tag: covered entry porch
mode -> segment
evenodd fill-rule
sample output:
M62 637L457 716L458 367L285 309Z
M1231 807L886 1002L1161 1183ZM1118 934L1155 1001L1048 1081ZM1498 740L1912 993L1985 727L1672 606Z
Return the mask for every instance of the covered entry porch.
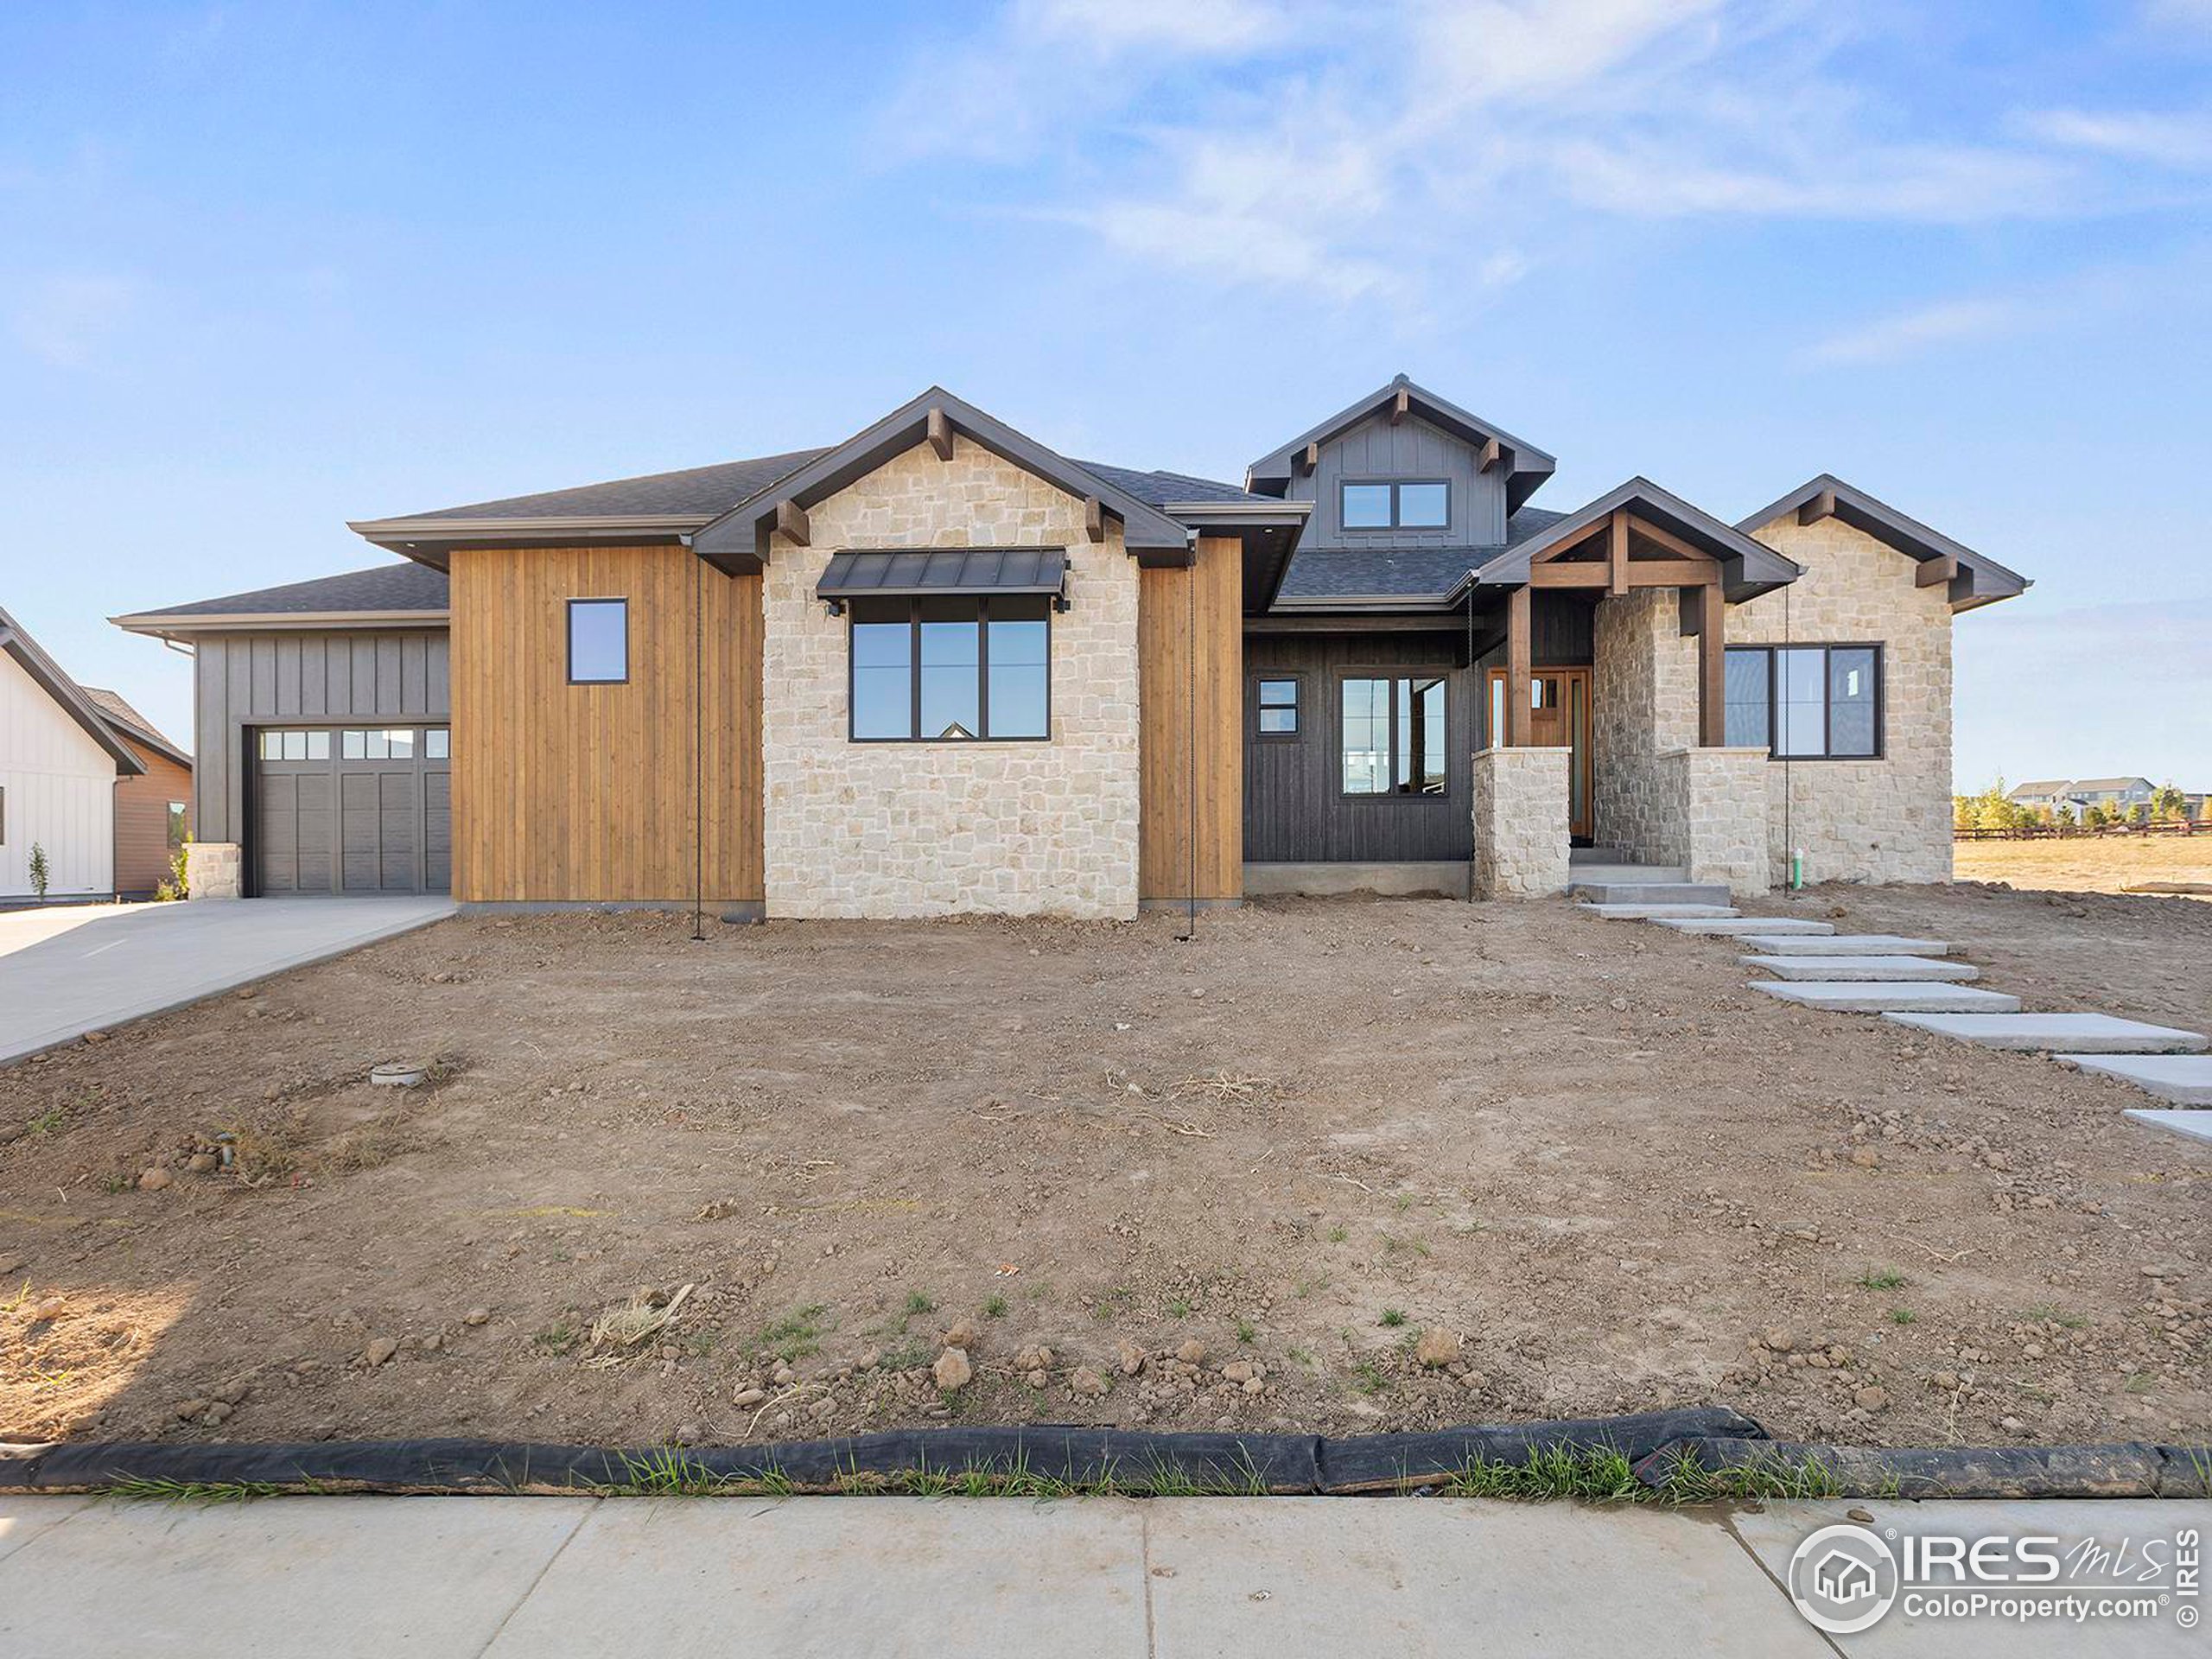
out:
M1726 663L1728 604L1795 577L1795 564L1640 481L1617 492L1478 573L1478 590L1496 589L1494 641L1482 659L1488 720L1471 770L1472 891L1476 897L1536 895L1568 887L1570 849L1599 846L1623 862L1680 870L1684 881L1721 884L1740 894L1764 890L1768 864L1766 751L1727 747ZM1552 618L1563 605L1585 613L1589 651L1584 663L1545 662L1544 642L1562 632Z

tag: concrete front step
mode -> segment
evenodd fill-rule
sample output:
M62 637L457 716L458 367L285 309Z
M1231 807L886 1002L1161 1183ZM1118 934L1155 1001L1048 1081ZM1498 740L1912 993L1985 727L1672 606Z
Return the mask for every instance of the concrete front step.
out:
M1730 918L1739 913L1725 905L1669 903L1647 904L1584 902L1577 907L1591 914L1610 919L1662 921Z
M1981 1014L1892 1013L1883 1016L1901 1025L1991 1048L2020 1052L2080 1054L2164 1054L2202 1052L2212 1045L2203 1034L2093 1013Z
M1599 864L1570 862L1570 884L1577 887L1621 885L1679 884L1688 880L1688 872L1678 867L1643 866L1626 862Z
M1900 955L1943 957L1952 949L1947 942L1891 935L1828 935L1753 933L1742 936L1741 942L1764 955L1859 957Z
M2126 1109L2124 1116L2152 1126L2164 1129L2200 1142L2212 1142L2212 1111L2162 1109Z
M1773 977L1788 980L1840 982L1967 982L1980 978L1980 969L1967 963L1915 956L1750 955L1738 958L1745 965Z
M1627 849L1613 846L1593 846L1570 849L1570 865L1633 865L1636 861L1633 854Z
M1570 892L1599 904L1702 904L1728 906L1732 894L1726 884L1664 880L1591 881L1574 875L1570 880Z
M1713 919L1658 918L1658 925L1688 934L1721 937L1755 935L1774 938L1794 936L1832 936L1835 930L1832 924L1808 920L1740 916Z
M2212 1054L2142 1055L2103 1057L2085 1053L2055 1053L2052 1058L2063 1064L2128 1083L2156 1096L2185 1107L2212 1107Z
M2017 996L1967 986L1946 983L1917 984L1858 981L1753 981L1751 988L1792 1003L1827 1011L1877 1014L1900 1013L1974 1013L1986 1014L2016 1014L2022 1005Z

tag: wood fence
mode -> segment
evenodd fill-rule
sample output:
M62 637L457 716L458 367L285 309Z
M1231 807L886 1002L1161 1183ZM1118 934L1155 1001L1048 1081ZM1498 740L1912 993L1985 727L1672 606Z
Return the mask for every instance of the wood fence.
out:
M2212 834L2212 818L2120 824L2107 824L2091 828L2075 824L2038 824L2011 828L1954 828L1955 841L2033 839L2063 839Z

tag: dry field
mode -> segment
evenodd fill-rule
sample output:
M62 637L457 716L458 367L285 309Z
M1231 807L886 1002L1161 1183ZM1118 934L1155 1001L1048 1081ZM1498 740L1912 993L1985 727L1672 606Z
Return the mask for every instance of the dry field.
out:
M1985 840L1955 843L1953 871L1959 880L2001 881L2023 889L2118 893L2129 885L2147 882L2184 882L2212 884L2212 835L2056 838L2045 840Z
M281 1439L469 1434L618 1443L774 1438L958 1421L1357 1431L1726 1402L1785 1434L1886 1444L2203 1437L2212 1420L2206 1357L2212 1153L2124 1121L2121 1085L1753 996L1728 946L1532 905L1332 901L1268 903L1206 916L1187 945L1168 916L1129 924L767 925L689 943L682 921L627 916L454 922L0 1072L0 1438ZM2039 1001L2202 1022L2212 1010L2212 906L2168 899L2067 899L1968 887L1816 891L1770 906L1863 927L1945 934ZM973 1378L946 1392L931 1374L948 1330L964 1324ZM432 1058L435 1080L411 1091L368 1086L375 1062Z

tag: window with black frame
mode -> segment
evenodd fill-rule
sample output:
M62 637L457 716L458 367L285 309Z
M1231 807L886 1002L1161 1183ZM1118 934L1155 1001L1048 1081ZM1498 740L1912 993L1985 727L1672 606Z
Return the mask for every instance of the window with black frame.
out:
M1299 734L1300 683L1295 677L1262 677L1255 682L1255 731L1259 738L1271 740L1294 739Z
M1449 484L1442 480L1345 480L1339 485L1340 521L1344 530L1442 529L1449 524Z
M1050 598L1038 594L855 600L850 602L850 737L855 742L1043 741L1050 735Z
M1349 797L1409 796L1442 798L1447 791L1446 680L1438 676L1347 677L1341 682L1340 767L1342 792Z
M1729 747L1764 747L1776 759L1868 759L1879 757L1882 734L1881 657L1879 646L1834 645L1728 647L1724 663L1725 741Z

